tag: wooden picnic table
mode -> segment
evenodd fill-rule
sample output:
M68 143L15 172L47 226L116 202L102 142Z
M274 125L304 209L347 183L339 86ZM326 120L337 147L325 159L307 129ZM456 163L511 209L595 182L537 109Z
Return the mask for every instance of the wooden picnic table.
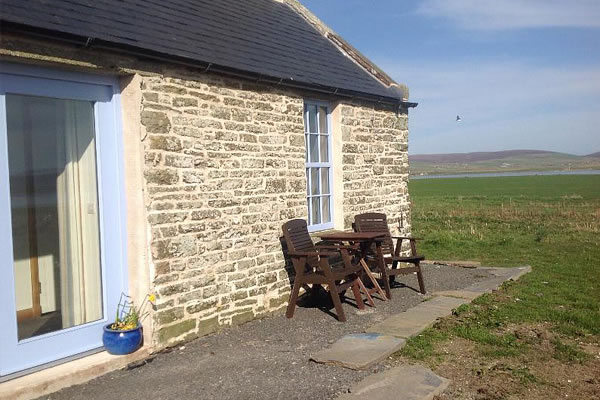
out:
M366 257L374 245L378 263L383 262L383 253L381 248L382 244L386 237L386 233L380 232L357 232L335 231L316 235L322 240L332 242L347 243L351 245L359 244L356 254L363 269L364 273L368 276L374 287L368 291L370 295L375 292L379 293L385 302L388 298L370 269L366 261ZM385 265L377 265L381 268L385 268Z

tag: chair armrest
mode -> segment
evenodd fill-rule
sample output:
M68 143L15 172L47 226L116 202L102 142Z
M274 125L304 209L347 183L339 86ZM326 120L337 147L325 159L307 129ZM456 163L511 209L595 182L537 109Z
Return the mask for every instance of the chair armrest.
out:
M417 256L416 242L417 240L421 240L423 239L413 237L401 236L392 236L392 239L397 239L397 242L395 247L394 256L396 257L400 256L401 249L401 245L403 240L408 240L410 244L411 251L411 255L413 256Z

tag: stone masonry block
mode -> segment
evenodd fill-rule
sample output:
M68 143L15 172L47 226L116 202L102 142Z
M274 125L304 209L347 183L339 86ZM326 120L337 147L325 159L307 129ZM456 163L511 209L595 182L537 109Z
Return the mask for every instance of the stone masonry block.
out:
M158 330L158 339L160 343L166 343L173 339L193 331L196 327L197 321L194 319L189 319L178 323Z
M170 129L171 125L167 114L163 112L144 110L141 115L141 123L145 126L148 133L168 133Z

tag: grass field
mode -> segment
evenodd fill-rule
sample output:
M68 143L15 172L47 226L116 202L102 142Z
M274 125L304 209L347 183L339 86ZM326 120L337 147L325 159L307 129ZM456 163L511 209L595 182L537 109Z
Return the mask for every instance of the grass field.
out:
M418 249L430 259L459 260L480 260L484 265L501 266L531 265L534 270L516 283L505 284L501 291L481 297L471 305L461 307L452 318L447 319L410 341L399 357L421 360L455 380L447 398L565 398L600 398L600 175L587 176L543 176L420 180L411 182L409 188L413 204L413 235L426 238Z

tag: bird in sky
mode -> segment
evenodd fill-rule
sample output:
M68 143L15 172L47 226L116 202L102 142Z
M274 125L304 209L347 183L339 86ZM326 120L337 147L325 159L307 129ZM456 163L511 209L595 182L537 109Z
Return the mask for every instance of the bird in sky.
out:
M456 122L461 122L461 118L458 114L456 117Z

